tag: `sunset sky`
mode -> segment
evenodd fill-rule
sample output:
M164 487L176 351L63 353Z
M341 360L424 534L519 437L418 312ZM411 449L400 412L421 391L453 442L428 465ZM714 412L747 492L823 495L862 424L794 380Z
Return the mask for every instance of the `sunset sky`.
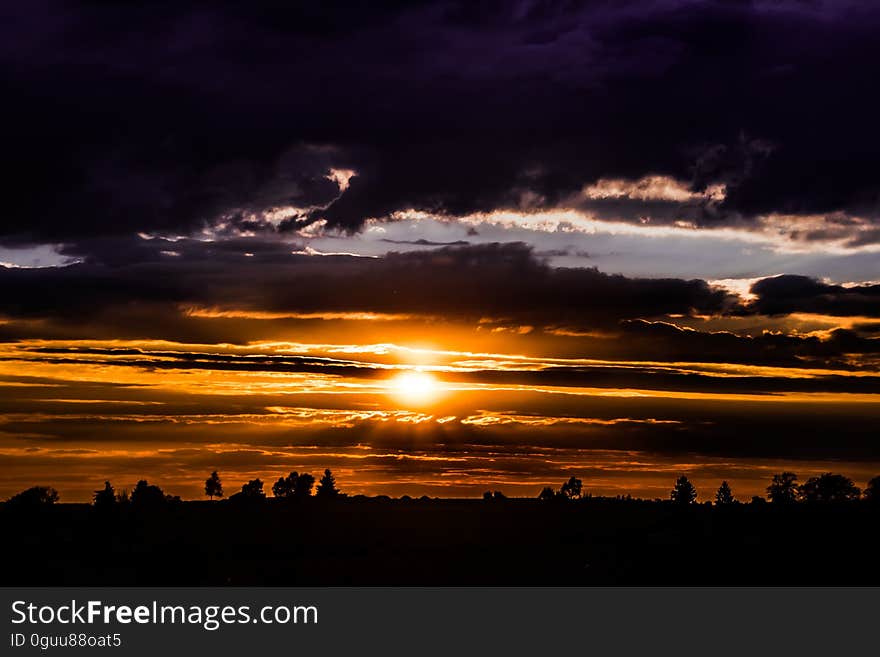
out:
M345 493L474 496L490 489L529 497L576 474L590 493L667 497L676 476L688 474L706 500L725 478L741 500L762 492L774 472L843 472L861 486L880 471L880 131L877 127L880 7L847 2L307 2L278 10L260 2L123 6L37 0L0 8L0 65L7 90L3 126L5 207L0 225L0 499L34 484L55 486L64 501L86 501L106 478L122 489L143 478L185 498L200 498L207 474L218 469L229 494L254 476L270 483L286 472L332 469Z

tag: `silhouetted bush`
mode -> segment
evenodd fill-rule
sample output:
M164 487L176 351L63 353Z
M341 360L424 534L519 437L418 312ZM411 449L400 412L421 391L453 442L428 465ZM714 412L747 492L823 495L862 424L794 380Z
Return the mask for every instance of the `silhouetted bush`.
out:
M817 477L810 478L800 489L801 496L804 501L825 503L853 501L859 498L861 493L851 480L843 475L830 473L825 473Z
M311 497L313 488L315 483L315 477L307 473L302 473L297 478L294 487L294 497L298 498L307 498Z
M697 498L697 491L693 485L686 476L682 475L677 479L671 494L671 499L678 504L683 505L689 505L695 502Z
M880 475L871 479L868 483L864 493L867 500L876 503L880 503Z
M799 488L797 484L798 476L794 473L786 471L773 476L771 485L766 488L768 495L771 502L775 504L789 504L796 501L799 493Z
M248 482L242 486L241 493L244 496L250 498L265 498L264 485L262 481L258 478Z
M34 486L19 493L10 498L7 503L10 508L32 510L50 507L59 501L59 494L54 488L50 487Z
M567 482L563 483L560 489L560 493L567 499L580 499L582 492L582 481L576 477L572 476Z
M292 497L294 493L296 480L299 476L297 472L293 471L286 477L281 477L272 485L272 493L277 498L285 498Z
M307 473L299 474L294 471L287 476L279 478L272 487L273 495L277 498L306 498L311 496L312 487L314 486L314 477Z
M547 486L542 489L538 496L538 499L544 501L550 501L554 500L557 496L557 494L551 487Z
M242 485L241 491L229 496L228 502L234 505L248 505L261 504L265 502L266 497L263 489L264 485L260 479L254 479Z
M155 485L151 485L145 480L139 480L131 493L130 500L132 508L144 510L163 508L168 500L161 488Z

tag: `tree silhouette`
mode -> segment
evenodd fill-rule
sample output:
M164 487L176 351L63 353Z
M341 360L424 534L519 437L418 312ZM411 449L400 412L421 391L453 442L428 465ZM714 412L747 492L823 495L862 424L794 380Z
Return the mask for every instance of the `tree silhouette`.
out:
M277 498L288 498L294 495L295 487L299 474L295 471L290 473L287 477L281 477L273 484L272 489L273 495Z
M312 487L314 486L314 477L308 473L299 474L295 471L290 473L287 477L281 477L273 484L272 489L273 495L277 498L301 498L311 496Z
M151 485L145 480L139 480L136 485L130 496L130 500L132 507L143 509L162 507L166 501L166 497L161 488L155 485Z
M697 498L697 491L693 485L686 476L682 475L677 479L671 494L671 499L675 502L682 505L689 505L695 502Z
M573 476L566 482L563 483L560 489L560 493L567 499L575 499L581 497L582 489L582 481Z
M727 481L722 481L722 482L716 494L715 503L720 506L725 505L733 504L735 500L730 487Z
M550 501L556 498L557 494L551 487L547 486L542 489L538 496L538 499L544 501Z
M45 508L55 504L59 499L59 494L54 488L50 487L34 486L19 493L10 498L7 502L10 506L29 509Z
M116 495L114 489L109 481L105 481L104 488L96 491L94 491L94 507L99 510L109 510L115 508L117 501Z
M316 496L325 499L329 499L337 497L339 495L339 491L336 486L335 480L330 469L325 469L324 473L319 482L316 492Z
M860 491L849 478L839 474L825 473L817 477L810 478L800 489L801 497L808 502L821 502L826 503L851 501L860 498Z
M873 478L869 481L865 490L865 496L868 500L876 503L880 503L880 476L878 476Z
M485 491L483 494L483 499L486 501L491 501L493 497L491 491Z
M258 478L248 482L242 486L241 493L242 496L249 499L261 499L265 498L265 494L263 490L264 483Z
M282 476L272 485L272 492L274 497L279 498L285 498L290 496L290 489L287 478Z
M789 504L796 501L798 495L797 474L786 471L773 476L772 483L766 489L771 502L775 504Z
M215 470L205 482L205 493L212 501L214 497L223 497L223 487L217 471Z
M312 494L312 489L315 483L315 479L311 474L305 473L301 473L296 479L294 486L294 497L298 499L303 498L309 498Z

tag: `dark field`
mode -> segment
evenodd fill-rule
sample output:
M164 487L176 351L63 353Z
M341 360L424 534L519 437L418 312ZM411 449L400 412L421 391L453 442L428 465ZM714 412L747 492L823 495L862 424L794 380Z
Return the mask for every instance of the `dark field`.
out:
M104 514L87 505L63 504L31 512L0 508L3 536L2 585L515 585L678 584L880 584L878 549L880 508L867 502L833 505L735 505L728 507L692 506L684 509L669 503L594 498L566 503L550 503L533 500L390 500L353 498L328 502L236 504L228 502L183 502L152 510L127 508Z

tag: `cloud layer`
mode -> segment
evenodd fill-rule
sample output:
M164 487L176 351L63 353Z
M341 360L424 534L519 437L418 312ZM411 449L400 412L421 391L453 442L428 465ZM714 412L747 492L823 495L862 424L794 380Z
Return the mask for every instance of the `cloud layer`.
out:
M11 166L2 235L4 243L63 242L80 237L145 231L187 235L209 223L264 228L295 228L322 218L328 228L358 229L366 218L412 209L455 215L506 208L578 207L599 218L706 226L753 225L762 216L810 217L804 240L851 234L856 243L876 242L879 192L873 166L880 151L872 95L877 75L879 10L861 3L755 2L556 3L552 2L472 3L444 0L415 3L303 3L281 8L274 3L163 4L150 8L44 1L5 8L0 63L11 99L3 144Z

